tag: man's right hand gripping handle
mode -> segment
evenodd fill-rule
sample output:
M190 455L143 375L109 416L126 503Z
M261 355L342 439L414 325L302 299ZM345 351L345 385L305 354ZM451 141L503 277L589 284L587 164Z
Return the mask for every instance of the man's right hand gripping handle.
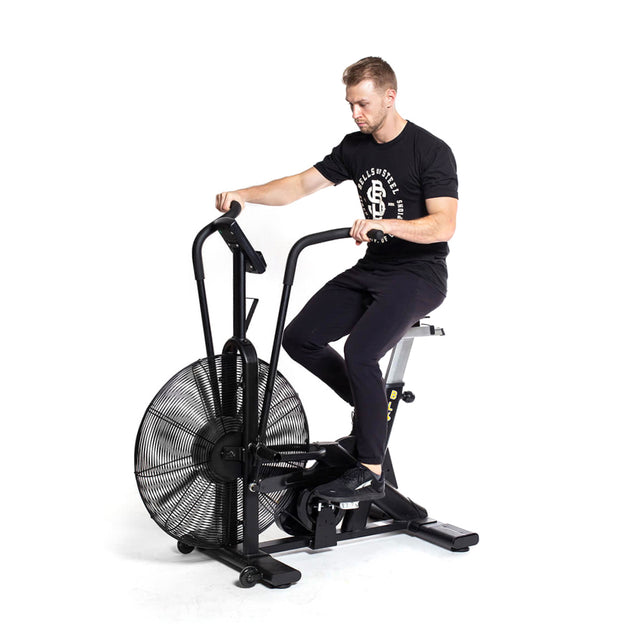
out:
M237 201L241 205L241 209L244 209L245 203L245 199L237 192L224 192L216 195L216 208L223 213L229 210L233 201Z

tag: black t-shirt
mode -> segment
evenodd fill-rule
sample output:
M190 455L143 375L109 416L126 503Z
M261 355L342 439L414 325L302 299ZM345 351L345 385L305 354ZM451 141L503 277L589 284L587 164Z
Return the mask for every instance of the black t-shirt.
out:
M428 215L424 199L445 196L458 198L457 185L456 162L451 150L443 141L410 121L397 137L386 143L377 143L372 135L359 132L351 133L320 162L313 166L326 178L336 185L346 180L353 180L356 185L365 217L369 219L394 218L412 220ZM380 242L369 242L365 256L358 264L368 269L404 268L431 281L441 293L446 294L447 278L446 260L449 250L447 242L423 244L406 241L387 234Z

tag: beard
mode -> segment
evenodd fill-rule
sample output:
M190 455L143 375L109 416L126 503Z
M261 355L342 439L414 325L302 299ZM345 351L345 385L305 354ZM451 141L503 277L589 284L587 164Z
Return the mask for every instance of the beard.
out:
M360 132L367 134L372 134L380 129L383 125L386 119L386 110L375 119L371 122L367 122L363 125L359 127Z

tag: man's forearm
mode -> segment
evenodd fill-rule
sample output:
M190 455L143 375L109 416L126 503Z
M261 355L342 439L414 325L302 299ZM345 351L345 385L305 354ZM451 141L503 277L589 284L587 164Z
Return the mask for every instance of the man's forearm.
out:
M401 239L416 243L425 244L440 242L445 242L451 239L455 228L448 217L436 214L434 214L414 220L384 219L379 221L385 232Z
M216 195L216 209L225 212L230 208L232 202L237 199L244 208L245 203L250 203L275 206L286 205L328 186L334 184L323 176L314 166L309 169L298 174L274 180L266 184L254 186L234 191L226 191Z
M301 182L298 175L294 175L274 180L266 184L254 186L236 191L246 202L265 205L275 206L288 205L303 196Z

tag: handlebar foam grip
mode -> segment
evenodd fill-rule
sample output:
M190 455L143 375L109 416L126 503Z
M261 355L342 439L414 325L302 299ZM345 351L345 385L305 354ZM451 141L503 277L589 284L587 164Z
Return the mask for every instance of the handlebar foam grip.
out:
M371 229L367 234L368 237L372 240L380 241L383 239L385 235L383 231L379 229Z
M234 200L231 203L229 211L224 214L225 217L235 218L241 213L242 209L240 203Z

